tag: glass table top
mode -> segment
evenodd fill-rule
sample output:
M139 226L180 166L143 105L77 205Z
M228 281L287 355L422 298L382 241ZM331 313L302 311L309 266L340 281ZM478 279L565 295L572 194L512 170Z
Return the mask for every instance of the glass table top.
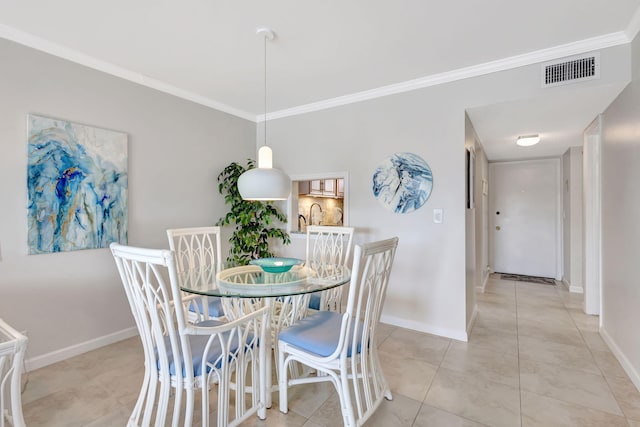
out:
M303 266L295 266L287 272L277 273L269 273L254 265L227 268L217 272L214 268L206 268L188 271L178 275L180 286L182 290L189 293L212 296L244 298L289 296L317 292L343 285L349 282L351 275L350 269L344 266L326 265L314 269Z

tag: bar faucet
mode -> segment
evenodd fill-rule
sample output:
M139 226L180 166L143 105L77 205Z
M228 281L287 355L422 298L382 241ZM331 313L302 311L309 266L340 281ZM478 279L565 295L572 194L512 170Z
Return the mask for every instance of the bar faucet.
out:
M298 216L298 232L300 232L302 231L301 224L301 219L304 223L306 229L307 221L304 215L300 214Z
M322 209L321 205L316 202L315 202L311 204L309 214L309 223L310 225L314 225L313 220L313 207L316 206L320 209L320 213L322 214ZM320 224L321 220L318 224L319 226Z

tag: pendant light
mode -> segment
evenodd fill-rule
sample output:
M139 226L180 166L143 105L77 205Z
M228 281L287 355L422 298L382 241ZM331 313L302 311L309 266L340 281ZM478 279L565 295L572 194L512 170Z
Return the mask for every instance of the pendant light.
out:
M245 171L238 179L237 185L241 196L245 200L286 200L289 196L291 189L291 180L287 175L278 169L272 168L272 149L266 144L267 106L267 80L266 76L267 64L267 41L273 40L275 35L272 30L265 28L260 28L255 32L264 38L264 144L258 151L258 167Z

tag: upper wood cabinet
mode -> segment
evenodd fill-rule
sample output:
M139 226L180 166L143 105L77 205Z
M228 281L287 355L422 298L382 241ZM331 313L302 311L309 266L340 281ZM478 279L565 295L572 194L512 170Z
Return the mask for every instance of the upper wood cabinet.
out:
M305 195L344 198L344 178L332 178L330 179L321 179L305 181L298 181L298 194Z
M330 196L335 197L336 195L336 179L325 179L321 181L323 181L323 185L322 194L325 196Z
M309 194L319 195L323 195L322 180L311 180L310 183Z
M336 181L336 196L339 197L344 197L344 178L338 178Z

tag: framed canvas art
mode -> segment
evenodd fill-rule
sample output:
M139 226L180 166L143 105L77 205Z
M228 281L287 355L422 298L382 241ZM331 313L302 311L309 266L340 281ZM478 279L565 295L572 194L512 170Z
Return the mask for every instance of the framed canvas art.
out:
M127 135L123 133L30 114L28 118L28 149L27 172L28 208L28 254L37 254L109 247L110 242L127 243L128 223L128 210Z

